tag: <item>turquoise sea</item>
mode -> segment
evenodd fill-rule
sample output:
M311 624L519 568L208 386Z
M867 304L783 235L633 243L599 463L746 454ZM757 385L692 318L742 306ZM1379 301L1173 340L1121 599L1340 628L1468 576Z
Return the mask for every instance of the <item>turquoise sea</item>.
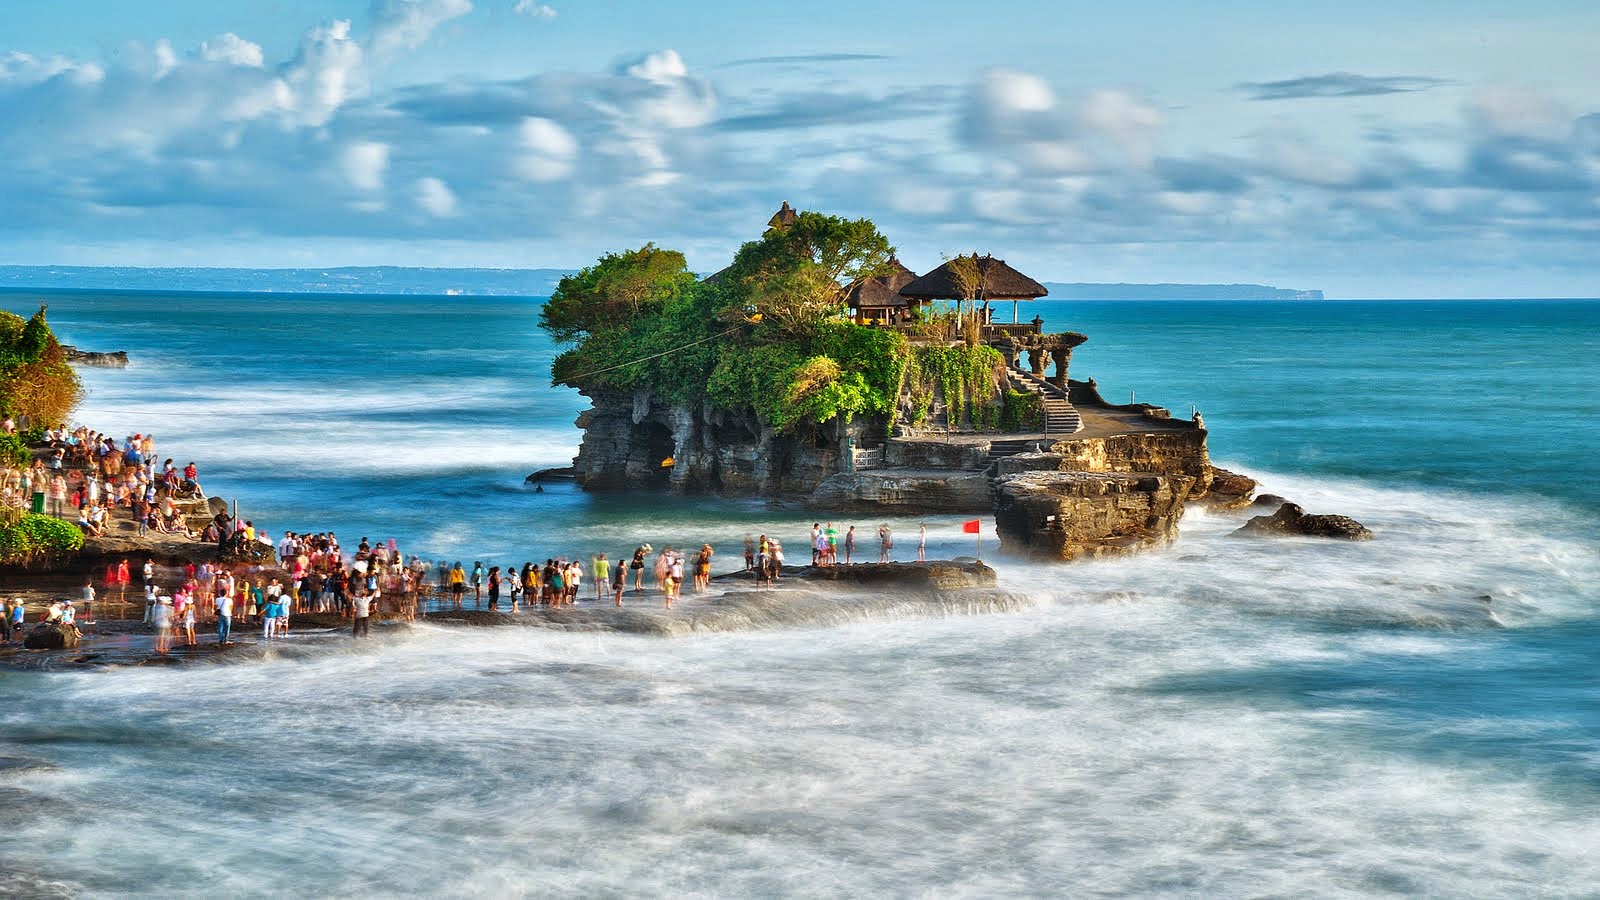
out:
M1600 864L1600 301L1173 302L1037 302L1048 326L1090 335L1071 362L1074 378L1095 377L1104 394L1204 412L1215 459L1314 511L1354 515L1377 533L1369 544L1230 540L1237 517L1191 511L1175 547L1134 559L1058 567L1001 562L1002 581L1029 601L1006 614L909 619L881 597L823 607L810 627L662 638L512 629L468 632L424 627L365 646L244 665L70 673L0 673L0 756L49 760L57 769L0 775L0 892L83 895L1029 895L1594 896ZM571 458L583 397L547 385L552 347L535 328L538 299L9 291L0 307L26 315L44 301L59 335L84 349L129 351L127 370L86 370L85 423L117 434L154 431L159 455L198 462L204 483L262 526L386 538L431 557L500 563L709 540L731 560L745 531L767 530L800 547L814 514L795 506L525 487L523 476ZM955 516L926 519L936 555L969 552Z

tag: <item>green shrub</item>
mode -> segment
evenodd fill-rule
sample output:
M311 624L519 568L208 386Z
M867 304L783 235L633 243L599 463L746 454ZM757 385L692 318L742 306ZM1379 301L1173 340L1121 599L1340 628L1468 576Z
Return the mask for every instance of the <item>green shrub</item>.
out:
M22 437L18 435L0 433L0 466L17 467L23 467L29 465L32 460L32 455Z
M27 566L43 563L54 563L66 558L82 549L85 540L81 530L71 523L49 516L30 513L21 513L14 516L8 515L0 526L0 563Z
M1038 394L1008 390L1005 394L999 422L1002 431L1010 433L1028 433L1043 431L1043 408Z

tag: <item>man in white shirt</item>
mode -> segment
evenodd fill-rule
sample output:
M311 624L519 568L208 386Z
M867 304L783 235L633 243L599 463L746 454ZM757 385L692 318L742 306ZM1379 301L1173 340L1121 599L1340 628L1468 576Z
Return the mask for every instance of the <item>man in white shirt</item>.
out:
M354 614L353 637L365 637L370 638L370 613L373 595L367 593L363 590L357 593L352 599Z
M216 596L215 605L218 617L217 631L219 644L230 644L231 624L234 602L230 594L226 592L221 592Z

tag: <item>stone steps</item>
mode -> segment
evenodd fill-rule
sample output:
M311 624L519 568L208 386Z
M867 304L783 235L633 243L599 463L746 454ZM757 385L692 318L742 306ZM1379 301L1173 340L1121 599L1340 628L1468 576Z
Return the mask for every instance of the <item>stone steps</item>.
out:
M1008 372L1009 381L1015 388L1038 395L1041 400L1046 435L1071 434L1081 430L1083 426L1081 416L1070 402L1068 391L1033 373L1012 367Z

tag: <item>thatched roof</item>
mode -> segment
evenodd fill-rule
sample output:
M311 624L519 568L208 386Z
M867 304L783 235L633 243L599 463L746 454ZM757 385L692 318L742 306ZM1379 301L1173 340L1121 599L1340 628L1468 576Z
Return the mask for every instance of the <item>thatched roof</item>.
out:
M798 214L785 199L780 209L769 221L768 227L783 230L788 228L794 221Z
M851 289L846 298L848 307L853 309L899 307L908 306L908 300L900 294L900 289L916 280L916 273L906 267L895 257L890 257L889 264L891 270L889 274L865 280Z
M982 286L979 299L990 300L1028 300L1047 295L1047 288L991 255L977 258L978 268ZM947 299L966 299L952 270L950 261L899 289L902 296L918 300Z

